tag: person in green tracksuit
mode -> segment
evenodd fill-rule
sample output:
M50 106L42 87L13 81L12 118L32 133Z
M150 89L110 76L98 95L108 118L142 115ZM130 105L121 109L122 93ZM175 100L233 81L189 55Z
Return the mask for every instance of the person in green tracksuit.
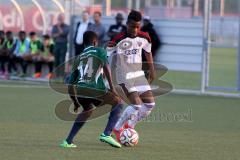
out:
M48 66L48 74L46 76L47 79L53 78L53 74L54 64L55 58L53 53L55 45L54 44L49 35L43 35L43 39L42 44L43 44L41 49L40 60L38 64L36 65L38 65L38 69L37 70L40 74L41 76L41 70L43 69L41 69L43 64L47 64Z
M31 59L30 57L31 61L35 64L35 72L34 76L35 78L39 78L41 77L41 73L40 75L38 64L41 60L41 50L42 46L43 46L41 41L38 38L35 32L30 32L29 36L30 38L30 49Z

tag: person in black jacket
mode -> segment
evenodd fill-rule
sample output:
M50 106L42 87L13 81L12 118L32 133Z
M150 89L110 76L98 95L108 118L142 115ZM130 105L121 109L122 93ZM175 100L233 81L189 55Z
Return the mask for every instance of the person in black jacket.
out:
M6 59L6 53L4 47L6 43L5 32L1 30L0 33L0 74L3 75L5 74L5 64L7 60Z
M148 33L151 39L152 45L152 53L153 57L155 56L157 51L160 47L161 46L161 42L159 37L157 33L154 29L154 25L151 23L150 18L151 17L145 16L143 20L143 27L142 25L141 31L146 32ZM143 62L147 61L146 60L145 55L144 57L144 53L142 58Z
M116 24L110 26L107 35L108 33L108 35L111 41L117 34L119 34L121 32L123 32L127 30L127 27L124 25L123 24L124 17L123 16L121 13L118 13L115 18L116 20Z
M79 55L83 50L84 49L83 40L83 35L88 29L91 24L89 21L89 15L87 11L83 11L82 16L82 21L77 23L77 26L74 39L75 49L75 56Z
M17 73L17 68L15 60L16 58L14 54L15 48L16 50L17 41L14 37L12 31L7 31L6 34L6 42L5 47L8 57L8 72L13 75L15 76Z

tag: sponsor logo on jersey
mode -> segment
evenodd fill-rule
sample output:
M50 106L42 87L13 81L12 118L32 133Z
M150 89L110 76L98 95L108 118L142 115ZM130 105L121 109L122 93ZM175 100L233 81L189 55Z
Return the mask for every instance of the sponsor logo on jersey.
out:
M133 55L138 53L139 49L133 49L131 50L127 50L123 53L126 55Z

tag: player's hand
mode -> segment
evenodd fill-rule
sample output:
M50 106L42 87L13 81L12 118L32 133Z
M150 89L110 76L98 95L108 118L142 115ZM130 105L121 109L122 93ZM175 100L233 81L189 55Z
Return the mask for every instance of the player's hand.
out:
M74 102L74 112L77 113L78 111L79 106L80 108L80 104L78 102Z
M151 84L155 78L156 77L155 72L156 71L152 71L150 70L148 74L148 80L149 84Z
M111 88L111 92L116 95L118 95L118 94L115 88L113 88L112 90Z

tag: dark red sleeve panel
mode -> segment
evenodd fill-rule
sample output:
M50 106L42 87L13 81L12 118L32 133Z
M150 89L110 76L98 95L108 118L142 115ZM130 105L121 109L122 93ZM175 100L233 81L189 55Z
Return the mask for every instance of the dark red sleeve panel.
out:
M108 45L106 46L111 47L116 46L119 42L125 38L126 38L126 34L127 36L126 32L122 32L118 34L108 43Z
M138 37L144 38L150 43L151 43L151 39L148 33L146 32L142 32L141 30L138 34Z

